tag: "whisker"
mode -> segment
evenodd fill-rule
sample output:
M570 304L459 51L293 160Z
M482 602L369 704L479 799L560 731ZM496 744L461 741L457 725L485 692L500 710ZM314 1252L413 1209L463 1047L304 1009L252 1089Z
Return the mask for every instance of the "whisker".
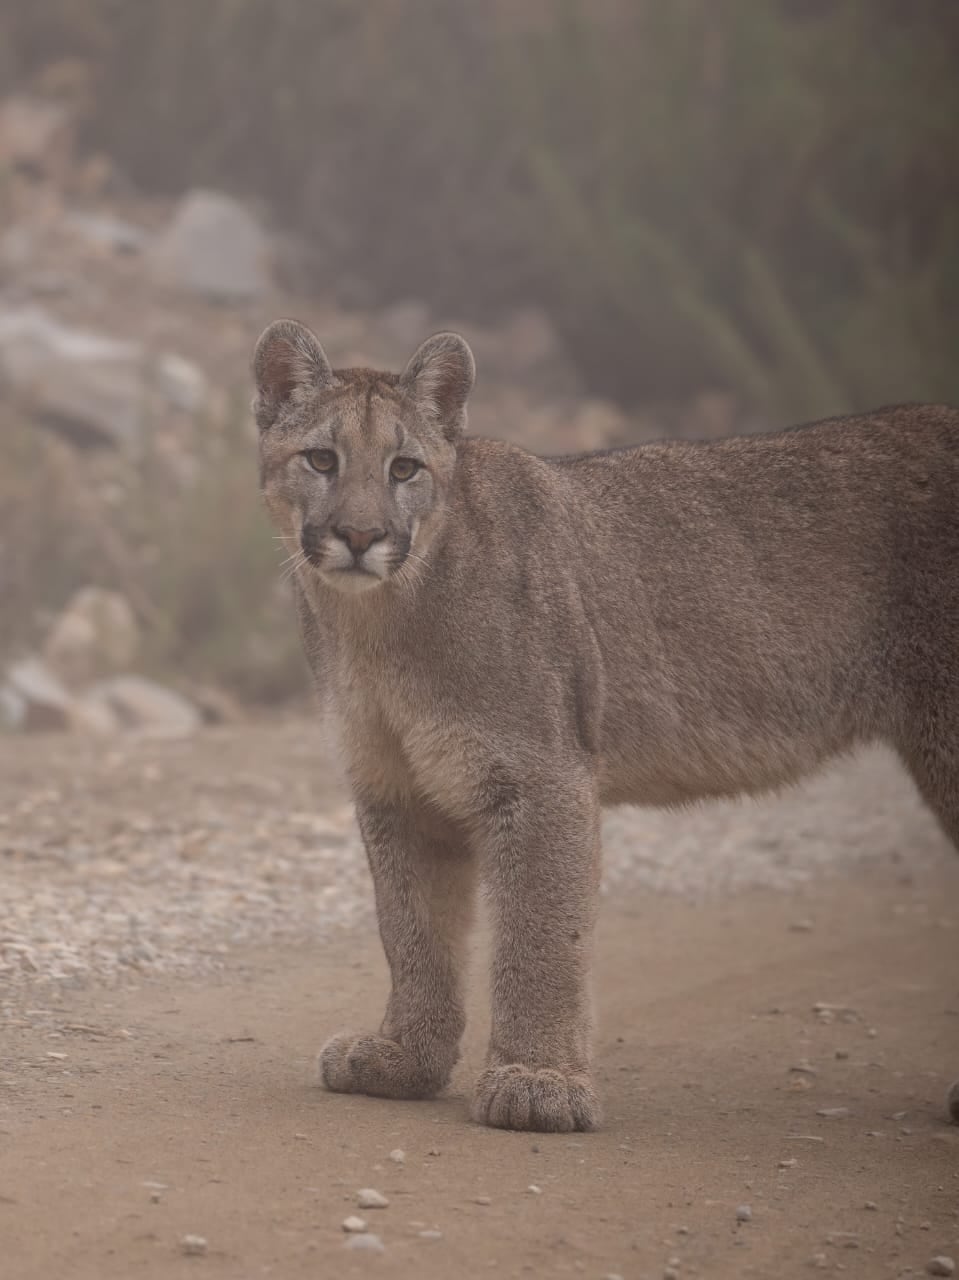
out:
M297 553L290 557L291 562L288 568L281 574L280 581L284 584L290 580L300 567L307 563L307 555L301 548Z

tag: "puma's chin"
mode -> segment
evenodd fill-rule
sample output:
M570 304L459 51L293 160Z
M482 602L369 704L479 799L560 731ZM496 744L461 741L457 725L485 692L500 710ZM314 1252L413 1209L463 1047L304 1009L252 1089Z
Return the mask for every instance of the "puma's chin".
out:
M365 594L383 585L387 578L358 567L353 568L323 570L319 573L325 585L343 594L352 595Z

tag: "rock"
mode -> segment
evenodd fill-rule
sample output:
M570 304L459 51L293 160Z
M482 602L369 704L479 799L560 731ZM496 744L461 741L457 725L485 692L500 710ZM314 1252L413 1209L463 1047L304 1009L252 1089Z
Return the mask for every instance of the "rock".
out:
M94 696L82 693L74 698L70 707L69 718L69 728L74 731L103 737L115 735L121 731L122 725L118 716L109 704Z
M530 1184L527 1188L528 1192L537 1196L542 1194L542 1188L535 1184Z
M355 1215L350 1215L342 1223L342 1229L348 1233L361 1233L366 1231L366 1224L365 1220Z
M48 177L63 172L72 149L73 123L69 110L59 103L41 98L23 95L10 97L0 104L0 169L20 170L34 176Z
M12 686L0 683L0 729L11 730L18 730L23 727L27 711L27 702Z
M850 1114L849 1108L840 1106L835 1107L821 1108L816 1111L816 1115L823 1118L833 1119L846 1117Z
M98 249L105 249L116 254L137 254L143 250L147 242L147 233L141 228L121 219L109 215L79 211L73 211L66 214L65 224L78 238Z
M32 412L82 443L106 443L128 447L138 442L143 426L145 402L144 353L137 343L64 326L36 306L0 312L0 381Z
M185 358L173 353L166 353L159 357L155 370L155 383L163 400L175 408L192 415L204 408L210 402L210 388L206 376L198 366Z
M388 1158L394 1163L401 1165L405 1163L405 1152L401 1149L398 1148L391 1151Z
M751 1221L752 1217L752 1210L750 1205L746 1204L742 1204L736 1208L736 1218L737 1222L744 1223Z
M370 1188L362 1189L358 1192L357 1201L359 1207L364 1209L379 1208L386 1208L389 1204L389 1200L377 1190Z
M159 236L147 254L151 269L158 279L215 301L234 302L259 297L269 290L271 284L269 267L270 251L268 237L250 211L232 197L220 192L198 189L188 193L181 201L169 225Z
M5 691L4 700L7 715L11 715L11 726L28 731L64 730L70 726L72 703L70 694L52 671L38 658L28 657L11 665L6 671L2 686Z
M44 645L44 658L54 672L68 685L79 685L104 676L129 669L135 660L139 645L139 630L135 614L127 599L121 593L93 586L88 586L76 591L51 627Z
M207 1253L208 1243L204 1237L192 1234L183 1236L180 1242L181 1251L188 1256L202 1256Z
M107 444L129 448L137 446L151 411L170 407L193 414L206 407L211 395L207 378L196 365L179 355L165 353L153 360L141 344L61 324L38 305L0 310L0 383L30 412L81 444Z
M100 682L90 690L88 696L107 705L116 716L121 727L149 737L185 737L195 732L201 723L201 716L197 709L178 693L144 677L125 675Z
M956 1270L956 1264L952 1257L945 1255L940 1255L930 1259L926 1266L926 1270L929 1275L940 1277L950 1277L954 1275Z
M385 1247L380 1237L372 1233L361 1233L348 1236L345 1242L347 1248L360 1251L385 1252Z

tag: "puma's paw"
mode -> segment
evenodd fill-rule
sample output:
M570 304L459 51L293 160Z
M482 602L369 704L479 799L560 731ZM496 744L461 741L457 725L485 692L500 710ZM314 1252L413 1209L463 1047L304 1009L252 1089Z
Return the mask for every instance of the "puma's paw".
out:
M434 1097L446 1084L451 1069L438 1061L435 1066L425 1065L396 1041L373 1033L337 1035L327 1042L319 1056L319 1069L322 1082L330 1091L359 1093L398 1099L425 1099Z
M949 1113L952 1120L959 1125L959 1079L951 1087L949 1091L947 1101Z
M471 1114L476 1122L499 1128L548 1132L588 1131L597 1128L601 1121L601 1109L587 1074L567 1075L553 1069L530 1069L518 1064L487 1067L478 1078Z

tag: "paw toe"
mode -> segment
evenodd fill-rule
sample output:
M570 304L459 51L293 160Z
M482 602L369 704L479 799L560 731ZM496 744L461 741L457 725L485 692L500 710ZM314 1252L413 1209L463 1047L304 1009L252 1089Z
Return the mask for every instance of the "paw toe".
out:
M398 1042L376 1034L347 1034L333 1037L324 1047L319 1056L320 1081L333 1092L352 1092L392 1098L426 1098L435 1096L444 1085L447 1073L438 1061L435 1070L418 1061Z
M544 1132L560 1132L585 1131L597 1128L600 1121L599 1104L586 1077L569 1076L552 1069L530 1070L517 1063L488 1068L483 1072L477 1084L472 1114L476 1121L493 1127Z

